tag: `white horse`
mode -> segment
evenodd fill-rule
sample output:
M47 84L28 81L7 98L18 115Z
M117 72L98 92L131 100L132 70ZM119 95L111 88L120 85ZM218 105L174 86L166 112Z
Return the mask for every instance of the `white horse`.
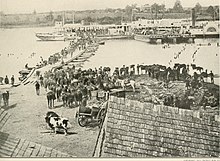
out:
M117 79L115 83L116 86L121 86L123 89L124 91L125 87L131 86L133 90L134 93L135 91L135 86L136 84L134 80L122 79Z

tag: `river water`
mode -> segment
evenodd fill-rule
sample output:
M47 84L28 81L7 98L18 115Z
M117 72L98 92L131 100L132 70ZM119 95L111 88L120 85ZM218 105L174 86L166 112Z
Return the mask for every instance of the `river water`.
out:
M188 63L186 64L194 63L199 66L201 66L205 69L212 70L214 74L219 74L219 47L215 44L220 41L217 39L211 39L207 40L199 39L193 44L186 44L170 45L170 47L164 49L162 44L155 45L137 41L133 40L110 40L106 41L105 45L100 45L98 50L95 55L88 60L84 65L84 68L92 68L102 66L116 67L120 67L124 64L125 65L136 64L158 64L169 65L169 62L171 62L171 66L175 63ZM19 71L25 67L23 66L27 63L31 66L33 66L40 62L40 56L46 59L52 54L59 52L63 48L68 46L68 42L58 41L52 41L48 42L40 41L36 41L35 32L45 32L50 31L53 29L48 27L42 28L24 28L4 29L0 29L0 76L5 77L6 74L10 78L13 74L17 80ZM174 60L174 56L182 50L182 51L178 58ZM193 53L197 50L196 55L195 53L193 61ZM36 53L32 58L31 55L33 52ZM211 46L206 45L211 42ZM199 46L200 43L203 46ZM183 47L185 49L183 52Z
M47 32L51 31L51 28L47 27L43 27L45 28L22 28L4 29L0 29L0 76L5 77L6 74L10 79L11 75L15 75L16 82L18 79L19 74L18 73L22 68L23 70L25 65L27 62L30 67L35 65L40 62L40 56L44 57L43 58L43 59L47 59L51 54L58 52L63 48L67 46L68 46L68 42L59 41L49 42L37 41L37 37L36 39L35 34L37 32ZM32 58L31 56L32 52L36 53Z

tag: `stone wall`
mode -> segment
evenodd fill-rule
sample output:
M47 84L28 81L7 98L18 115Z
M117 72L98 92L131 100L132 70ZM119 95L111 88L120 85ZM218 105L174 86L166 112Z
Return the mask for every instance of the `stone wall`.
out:
M106 125L107 121L107 117L105 117L105 119L101 128L100 129L99 133L97 137L97 139L94 150L93 155L93 157L99 157L101 156L103 151L102 151L105 139Z
M220 123L217 121L220 117L208 117L196 111L182 109L160 105L155 105L151 103L141 103L137 101L129 100L123 98L119 98L111 96L109 102L106 124L103 128L106 128L105 133L105 141L102 142L103 146L101 156L104 157L220 157L220 140L219 136L220 132Z

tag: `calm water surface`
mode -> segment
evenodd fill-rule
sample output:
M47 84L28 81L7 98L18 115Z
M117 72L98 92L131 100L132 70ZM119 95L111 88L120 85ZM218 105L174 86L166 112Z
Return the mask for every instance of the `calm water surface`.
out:
M24 65L28 62L29 66L33 66L40 62L40 56L44 57L43 58L43 59L47 59L51 54L58 52L63 48L67 46L68 46L68 42L59 41L49 42L37 41L37 39L35 36L35 32L44 32L51 31L51 28L43 27L45 28L26 28L4 29L0 29L0 76L6 77L4 76L7 75L10 77L14 74L17 79L19 75L18 72L19 71L24 68ZM36 53L34 57L30 57L30 55L34 52Z
M185 47L185 44L174 45L170 45L170 48L163 49L162 45L153 45L133 40L118 40L106 41L106 44L104 46L100 46L95 56L91 57L89 61L85 63L84 68L94 67L99 67L100 65L104 66L117 67L121 67L124 63L125 65L136 64L162 64L168 66L170 61L172 61L171 66L175 63L184 63L189 64L194 63L199 66L203 67L204 69L208 69L208 72L213 71L214 73L219 75L219 47L216 46L217 39L210 40L196 40L196 44L187 44ZM184 46L185 50L181 52L180 57L174 60L174 56L183 49ZM211 42L211 46L200 46L197 44L206 44L208 43ZM193 61L193 53L197 50L196 55L195 53Z
M213 39L209 40L196 40L196 43L192 45L188 44L185 46L186 50L181 53L178 59L174 59L174 55L175 55L183 49L184 44L176 45L170 45L170 48L163 49L161 44L157 45L153 45L143 42L132 40L112 40L106 41L105 45L101 45L95 55L89 59L89 61L84 64L84 68L92 68L101 66L120 67L124 64L125 65L136 64L158 64L169 65L168 63L171 59L172 61L171 65L176 62L181 63L188 63L186 64L194 63L205 68L209 71L212 70L215 74L219 74L219 47L216 46L218 39ZM42 32L51 31L51 28L21 28L17 29L0 29L0 76L5 77L5 74L9 76L14 75L18 78L18 72L25 67L23 66L27 63L31 66L36 65L40 60L41 55L45 60L52 54L60 51L64 47L68 46L68 42L58 41L45 42L43 41L36 41L35 32ZM199 43L206 44L210 42L212 46L198 46ZM33 57L29 57L34 52L37 54ZM192 56L197 49L197 51L194 57L194 62Z

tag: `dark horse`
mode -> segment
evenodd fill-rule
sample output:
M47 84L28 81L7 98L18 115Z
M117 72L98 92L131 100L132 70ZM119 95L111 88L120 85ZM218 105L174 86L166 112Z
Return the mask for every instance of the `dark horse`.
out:
M48 108L54 107L54 100L56 99L55 94L53 91L49 91L47 94L48 107L50 107Z

